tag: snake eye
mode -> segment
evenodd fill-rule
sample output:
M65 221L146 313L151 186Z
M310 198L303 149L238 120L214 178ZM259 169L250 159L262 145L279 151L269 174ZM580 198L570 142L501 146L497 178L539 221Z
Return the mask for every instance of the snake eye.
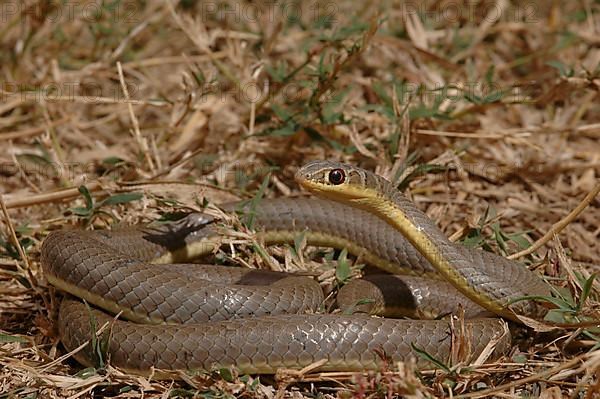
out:
M339 185L345 182L345 172L341 169L334 169L329 172L329 174L328 178L330 183L334 185Z

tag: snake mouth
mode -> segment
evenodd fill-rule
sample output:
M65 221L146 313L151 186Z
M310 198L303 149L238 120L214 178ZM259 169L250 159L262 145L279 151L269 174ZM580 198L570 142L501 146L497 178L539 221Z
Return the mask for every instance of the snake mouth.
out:
M357 201L364 200L368 199L363 190L359 190L350 185L343 185L337 186L325 184L318 181L308 179L303 175L298 176L298 173L296 176L296 180L300 186L319 197L334 200L339 202L341 197L350 202L348 204L353 204ZM357 204L356 206L362 208L364 207Z

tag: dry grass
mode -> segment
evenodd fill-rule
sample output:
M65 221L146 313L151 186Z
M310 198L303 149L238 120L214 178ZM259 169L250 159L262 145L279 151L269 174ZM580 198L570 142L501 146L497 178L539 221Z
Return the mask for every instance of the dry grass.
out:
M49 230L93 224L97 228L119 221L130 223L152 220L179 209L201 209L204 199L214 203L252 196L270 171L267 197L298 193L290 176L307 159L330 158L357 164L394 179L453 239L469 241L506 255L519 251L524 241L535 242L569 214L600 182L600 7L597 1L440 1L387 3L346 1L253 3L238 0L205 3L164 1L66 2L29 0L0 3L0 83L0 174L5 211L0 228L0 397L28 398L105 396L154 398L215 396L298 397L302 395L385 396L395 392L411 396L476 396L479 389L499 397L590 398L600 395L598 336L586 327L555 330L545 333L523 330L510 357L494 364L416 376L409 365L366 376L308 374L301 384L291 375L274 380L207 375L175 383L150 381L109 369L83 373L73 360L65 359L52 326L53 295L39 268L39 245ZM586 281L600 266L600 201L591 197L588 206L531 255L520 258L578 301ZM81 217L68 209L85 206L77 187L84 183L97 201L121 193L144 192L142 200L95 209ZM594 281L590 296L578 314L598 319L598 281ZM334 277L325 271L324 285ZM21 247L14 247L13 232Z

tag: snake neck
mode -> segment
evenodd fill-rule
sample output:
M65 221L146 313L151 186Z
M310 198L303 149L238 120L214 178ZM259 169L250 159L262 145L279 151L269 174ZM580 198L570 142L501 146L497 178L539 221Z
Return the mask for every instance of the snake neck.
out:
M396 190L392 190L391 184L381 178L378 182L379 190L367 189L372 193L367 197L349 200L356 206L371 212L387 222L411 243L431 264L436 270L440 274L464 295L488 310L494 313L514 321L519 321L514 312L493 299L487 294L474 289L471 283L462 272L461 252L457 246L450 242L440 229L431 222L428 217L403 195ZM468 268L471 273L472 268Z

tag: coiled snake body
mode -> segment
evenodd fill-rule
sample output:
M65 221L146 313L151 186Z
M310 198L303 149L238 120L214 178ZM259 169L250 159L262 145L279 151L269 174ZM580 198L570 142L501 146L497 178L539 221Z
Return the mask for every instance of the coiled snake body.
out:
M157 377L173 377L171 372L234 366L242 373L274 373L281 368L301 369L322 360L319 370L354 371L380 368L383 355L394 361L403 361L415 356L415 346L445 362L451 354L454 329L448 320L400 320L353 315L311 315L323 304L323 294L318 284L310 278L279 273L232 268L178 264L148 265L152 261L173 262L209 252L219 243L213 219L196 215L182 222L155 228L143 227L111 231L64 231L51 233L42 245L42 266L49 281L58 288L121 317L117 320L76 300L64 299L60 307L58 325L62 342L69 351L80 346L92 337L95 327L111 321L106 350L113 365L135 373L145 374L159 370ZM399 289L413 290L408 303L397 305L406 313L431 315L435 306L441 313L456 310L456 302L460 302L468 315L481 315L487 311L517 321L516 313L539 318L545 311L533 301L516 299L528 296L548 295L549 289L545 282L521 265L487 252L470 249L451 243L429 219L384 179L367 171L347 165L325 161L314 161L297 171L296 179L301 185L324 199L285 199L260 201L255 210L254 221L260 236L267 244L293 241L301 233L311 245L342 247L386 271L403 272L401 265L410 267L413 274L440 274L446 281L434 281L422 286L425 280L415 277L393 282L394 288L373 295L395 296ZM465 321L464 344L474 360L491 340L495 340L495 355L501 354L511 346L505 323L500 319L481 318ZM357 302L373 286L367 281L360 291L346 290L343 308ZM89 345L74 355L82 364L93 365L95 357L94 349ZM441 297L429 296L436 291Z

